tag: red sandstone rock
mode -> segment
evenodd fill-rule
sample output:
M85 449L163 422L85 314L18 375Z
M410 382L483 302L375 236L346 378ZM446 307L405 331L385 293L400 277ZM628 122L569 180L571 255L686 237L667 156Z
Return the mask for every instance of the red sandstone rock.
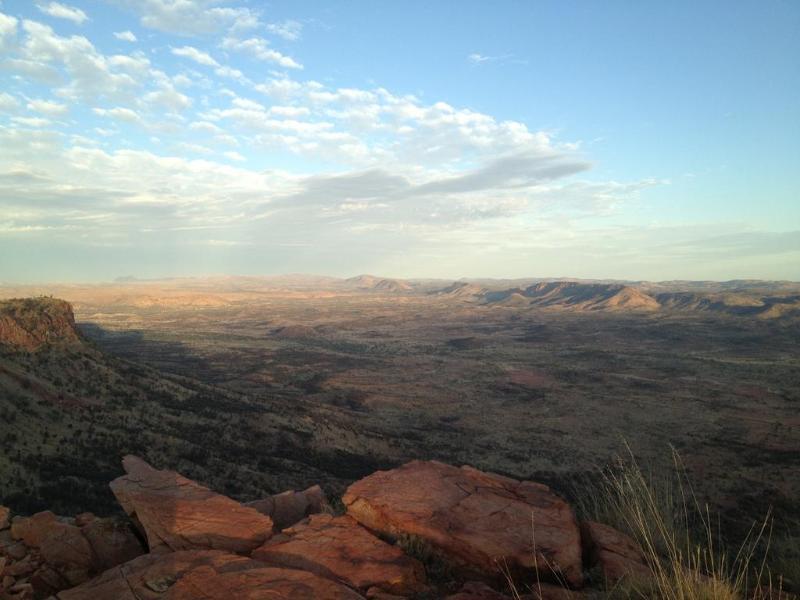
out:
M52 568L56 570L73 586L88 580L93 560L91 547L79 528L73 525L55 522L48 530L41 540L40 549L42 559Z
M93 555L92 567L95 572L101 572L113 566L127 562L144 553L145 549L127 523L111 518L100 519L95 518L82 528L81 531L91 547Z
M93 513L89 512L85 512L80 514L75 517L74 524L79 527L83 527L89 524L97 518Z
M271 565L305 570L330 579L342 581L353 588L363 591L373 588L396 594L407 594L424 589L424 569L418 561L405 555L400 549L377 538L348 516L336 517L327 514L311 515L307 522L285 530L283 535L278 536L253 552L252 557Z
M371 588L367 590L366 597L369 600L405 600L408 596L402 596L386 592L378 588Z
M0 344L33 351L46 344L57 343L73 343L80 340L75 325L72 307L66 301L50 298L38 298L34 299L19 299L0 302Z
M23 559L15 562L5 567L4 574L17 578L19 578L28 575L36 570L39 565L27 556Z
M61 592L56 596L57 600L205 600L228 600L239 599L256 600L301 599L358 600L361 596L341 585L306 572L268 567L262 563L240 556L219 551L193 550L162 554L149 554L141 556L125 564L107 571L98 577L75 588Z
M652 572L647 565L640 546L630 537L607 525L591 521L581 522L581 531L584 551L590 565L600 567L607 582L613 584L625 577L648 578L652 576Z
M8 528L10 524L10 509L4 506L0 505L0 531Z
M163 599L166 591L187 572L202 566L210 566L217 570L233 570L244 568L254 562L243 557L218 551L180 551L166 554L145 554L117 567L108 570L97 577L77 587L61 592L55 597L59 600L150 600Z
M21 542L15 542L4 547L4 553L9 557L15 560L19 560L25 557L28 552L28 548Z
M211 600L229 600L233 598L253 600L363 600L363 596L340 584L305 571L265 567L235 572L218 573L209 567L203 567L190 572L173 587L166 596L169 600L196 600L200 598Z
M502 565L514 576L530 580L535 569L542 580L564 580L574 588L582 585L582 561L579 529L570 506L546 486L538 483L519 481L467 467L458 468L433 461L414 461L394 470L377 472L350 486L343 498L349 514L368 528L389 535L407 534L421 538L455 564L482 577L498 579Z
M458 593L449 596L444 600L511 600L511 597L500 593L481 582L467 582ZM527 595L525 598L527 600Z
M13 585L7 590L11 593L10 597L16 600L28 600L33 598L33 588L31 584L27 582L18 582Z
M259 500L244 504L255 509L261 513L270 517L273 521L275 530L281 530L297 523L309 515L322 512L328 505L324 492L318 484L300 492L291 490Z
M273 524L270 518L225 496L218 494L175 472L157 470L135 456L127 456L123 461L123 466L127 474L111 482L111 488L123 508L142 528L146 536L151 552L158 552L199 548L221 549L241 553L248 553L265 542L272 534Z
M11 534L14 539L23 541L26 546L37 548L41 543L42 539L49 529L55 525L58 521L56 515L50 511L42 511L30 517L25 517L17 516L12 520L11 529Z
M40 598L46 598L67 587L71 587L69 583L56 571L47 565L43 565L32 574L30 578L30 582L33 588L35 597Z

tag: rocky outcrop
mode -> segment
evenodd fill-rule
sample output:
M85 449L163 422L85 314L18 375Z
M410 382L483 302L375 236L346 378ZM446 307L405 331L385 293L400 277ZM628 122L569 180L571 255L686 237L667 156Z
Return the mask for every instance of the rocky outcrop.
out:
M76 519L76 524L82 524L81 531L92 549L92 569L96 572L101 572L116 565L124 563L142 554L144 550L141 543L134 533L130 525L116 518L95 518L87 522Z
M192 549L217 549L246 554L263 544L272 535L273 523L270 518L225 496L218 494L175 472L157 470L138 457L128 456L123 459L123 467L127 474L114 480L111 484L111 488L124 510L141 529L146 538L151 552L165 552Z
M628 536L607 525L592 521L581 522L581 530L584 553L587 563L591 567L599 567L607 583L612 585L626 577L633 577L639 579L644 579L652 577L652 573L647 564L641 548L637 542Z
M16 299L0 301L0 344L27 351L34 351L47 344L66 344L79 342L80 337L76 330L72 307L65 301L47 297L37 298Z
M0 506L0 600L188 600L269 599L392 600L427 597L459 600L582 600L592 594L582 589L583 568L602 572L607 587L623 578L650 574L639 546L631 538L603 524L586 521L579 528L570 506L545 485L432 461L415 461L389 471L379 471L351 485L343 497L347 515L334 516L319 486L301 492L289 491L244 505L171 471L159 470L130 455L122 461L126 474L110 484L131 521L82 513L73 518L60 517L48 511L9 520L10 512ZM133 527L139 527L151 548L147 555Z
M408 535L420 538L466 572L472 572L490 580L497 580L502 566L514 577L528 578L536 571L543 580L565 581L574 588L582 585L582 559L579 529L571 507L546 486L531 482L522 482L467 467L458 468L433 461L414 461L396 469L377 472L350 486L342 498L349 514L369 529L391 536Z
M309 599L324 600L363 600L361 595L340 584L305 571L260 566L256 568L238 572L213 573L209 568L196 569L185 576L163 597L167 600L229 600L233 598L246 598L250 600L305 600Z
M253 552L252 557L268 564L305 570L327 578L342 581L352 588L365 592L372 589L398 594L408 594L421 591L424 587L425 576L423 567L418 561L405 555L402 550L379 539L367 531L349 516L334 517L327 514L314 515L306 522L286 530Z
M58 521L56 515L50 511L42 511L28 518L18 516L13 519L11 525L11 536L16 540L21 540L26 546L36 548L40 547L43 539L47 533Z
M279 531L297 523L309 515L319 513L330 508L322 488L318 485L314 485L303 491L295 491L291 490L262 499L246 503L245 506L251 507L272 519L275 531Z
M128 524L116 519L86 519L83 514L75 519L57 516L48 510L29 517L14 516L10 528L0 531L0 590L10 597L23 599L31 597L44 598L63 589L78 585L107 569L130 560L142 554L144 549ZM0 593L0 599L7 597Z
M49 529L42 539L39 548L40 555L44 562L56 572L60 574L70 585L77 585L88 579L91 571L93 561L91 547L88 541L82 534L80 529L74 525L60 522L56 522Z
M220 551L193 550L142 556L118 568L109 570L90 582L58 594L56 600L190 600L227 600L235 598L260 599L287 599L354 600L362 597L342 585L307 572L269 567L259 562L240 556Z

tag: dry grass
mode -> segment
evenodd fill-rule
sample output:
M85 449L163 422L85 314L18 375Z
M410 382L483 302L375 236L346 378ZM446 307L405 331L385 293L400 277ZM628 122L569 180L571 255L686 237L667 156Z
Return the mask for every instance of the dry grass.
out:
M583 511L593 519L607 523L629 534L640 543L654 575L649 582L624 581L607 591L611 596L629 598L656 598L666 600L733 600L747 598L764 598L779 594L780 584L773 586L764 561L755 559L758 548L765 557L771 540L771 518L769 514L760 522L754 523L744 541L732 552L723 544L720 525L715 522L707 505L702 505L696 497L678 453L673 450L674 472L668 476L654 477L644 473L630 451L625 459L619 459L614 469L605 470L600 485L584 494Z

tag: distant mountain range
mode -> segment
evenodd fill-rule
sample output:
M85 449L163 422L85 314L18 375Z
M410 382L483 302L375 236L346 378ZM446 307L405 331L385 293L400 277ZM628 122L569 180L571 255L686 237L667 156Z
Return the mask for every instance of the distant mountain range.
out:
M535 308L583 311L715 313L766 318L800 318L800 283L784 281L736 280L722 282L710 281L667 281L663 282L534 278L522 279L461 279L456 281L436 279L398 279L365 274L345 279L325 276L291 274L276 276L219 276L203 278L172 278L157 280L138 280L127 276L107 285L52 285L0 287L0 297L29 296L52 294L68 299L79 306L83 300L92 303L101 297L106 305L146 308L181 307L214 308L255 301L277 292L287 292L296 296L332 297L356 294L396 295L489 306L522 309Z

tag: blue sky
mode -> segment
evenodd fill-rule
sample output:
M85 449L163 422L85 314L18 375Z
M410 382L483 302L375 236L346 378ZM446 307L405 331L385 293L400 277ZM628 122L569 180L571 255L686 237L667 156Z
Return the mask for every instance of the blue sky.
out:
M800 4L793 1L692 2L260 2L241 0L0 1L0 281L90 281L131 274L143 277L301 272L347 275L370 272L399 277L556 276L657 280L755 278L800 280Z

